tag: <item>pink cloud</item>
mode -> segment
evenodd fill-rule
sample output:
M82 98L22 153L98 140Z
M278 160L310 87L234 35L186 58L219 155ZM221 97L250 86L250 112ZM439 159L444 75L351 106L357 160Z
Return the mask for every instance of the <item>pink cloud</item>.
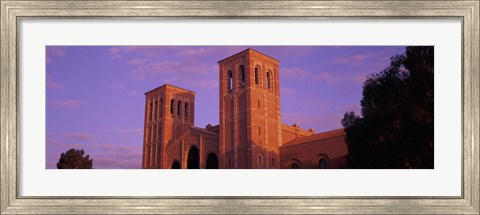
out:
M107 144L103 144L103 148L107 150L103 152L96 152L91 154L91 158L93 159L93 168L98 169L98 168L105 169L141 169L142 153L142 145L134 146L119 145Z
M72 148L79 149L83 147L83 145L81 144L65 142L61 141L52 138L48 138L46 139L47 149L50 147L55 147L56 149L60 149L65 151ZM59 156L60 154L56 155L54 156Z
M281 91L281 95L296 95L297 91L297 90L291 88L281 87L280 90Z
M194 61L185 61L179 62L177 61L168 60L164 61L155 61L141 65L132 69L130 72L130 76L132 80L140 80L144 79L157 77L160 75L172 74L179 75L195 75L200 76L208 74L208 73L217 72L218 68L217 65Z
M93 135L87 133L77 132L72 132L70 133L66 133L65 136L72 139L77 140L86 141L90 141L94 139Z
M61 100L47 101L47 106L53 108L66 108L75 109L81 106L85 106L87 103L84 101L77 100L73 99L64 99L66 100Z
M47 76L47 79L46 84L48 89L60 90L64 90L65 88L66 87L62 84L54 81L52 77L51 76Z
M136 91L134 90L132 90L128 92L128 95L131 96L136 96L140 94Z
M280 71L280 73L282 77L291 78L297 80L304 80L309 78L312 73L309 71L302 68L281 68Z
M354 73L347 75L342 74L344 73L335 73L323 72L313 76L311 79L313 81L319 81L327 83L332 85L336 85L347 82L356 83L363 83L366 79L366 75L360 72L358 73Z
M184 57L195 57L201 55L210 54L213 50L212 46L207 48L194 48L182 49L177 52L176 55Z
M126 87L127 86L123 83L119 83L114 81L113 82L107 81L97 81L97 83L106 87L109 88L121 91L122 89L123 91Z
M334 77L331 73L323 72L325 73L320 73L315 75L313 78L313 80L322 81L330 83L333 83L335 81L336 77Z
M120 128L118 129L102 129L103 132L106 132L120 134L133 134L139 136L143 136L143 128Z
M389 62L389 57L383 52L371 52L373 53L357 54L353 55L334 58L330 63L337 64L341 64L346 65L352 68L356 68L356 69L368 67L369 68L373 66L374 67L382 65L387 66L389 66L384 64L386 63L384 62ZM377 71L372 71L375 72Z
M168 79L165 80L166 83L178 84L184 86L192 86L200 88L209 89L218 89L218 79L203 78L193 79L192 78L185 75L186 76L176 76L172 78Z
M67 49L67 47L61 46L47 46L46 49L46 60L47 64L49 64L53 63L53 58L63 57L66 53Z
M132 58L134 59L130 59L127 63L127 65L141 65L146 63L147 62L149 61L147 59L137 58Z
M158 55L166 53L172 53L172 48L176 48L175 47L165 46L120 46L118 47L113 47L109 49L108 50L107 54L109 55L111 59L117 59L128 58L127 56L135 55L139 55L145 57L149 57L149 58L158 56Z

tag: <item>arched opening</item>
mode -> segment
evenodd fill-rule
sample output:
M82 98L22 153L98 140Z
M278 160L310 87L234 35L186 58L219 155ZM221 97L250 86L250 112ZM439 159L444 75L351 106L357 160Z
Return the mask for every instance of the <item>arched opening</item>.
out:
M173 100L175 99L171 99L170 104L170 114L173 114L175 101Z
M258 82L259 78L258 77L259 73L259 69L257 66L255 69L254 80L255 78L255 84L258 85L259 84L259 80Z
M187 159L187 169L199 169L199 151L197 147L193 146L189 148Z
M189 116L189 104L187 103L185 103L185 105L184 109L185 107L184 112L185 118L188 118Z
M215 153L209 153L207 157L206 164L206 169L216 169L220 168L218 166L218 159Z
M323 154L319 154L318 157L314 163L318 169L328 169L329 167L329 159L327 155Z
M289 168L292 169L300 169L302 168L301 165L300 161L296 159L291 159L293 160L290 160L289 164Z
M261 153L259 153L257 157L257 167L260 168L265 168L265 164L264 166L265 162L264 159L264 155Z
M322 159L319 160L318 167L320 169L325 169L329 168L327 166L327 160L322 158Z
M156 120L158 115L158 100L155 100L154 109L154 115L153 119Z
M233 77L232 72L233 71L229 70L227 75L228 77L227 76L228 84L228 90L232 90L233 88Z
M243 66L240 66L241 83L241 86L244 87L245 87L246 82L245 77L245 71Z
M152 111L153 107L153 103L151 102L150 101L149 110L149 121L152 121L152 117L153 117L152 113L153 109Z
M181 114L181 101L178 101L177 110L177 115L180 116Z
M179 161L178 160L174 160L174 161L171 166L171 169L181 169L181 165Z
M266 82L267 85L267 89L270 89L271 87L271 72L269 72L271 71L267 72L267 77L266 75L267 81L266 79L267 83Z

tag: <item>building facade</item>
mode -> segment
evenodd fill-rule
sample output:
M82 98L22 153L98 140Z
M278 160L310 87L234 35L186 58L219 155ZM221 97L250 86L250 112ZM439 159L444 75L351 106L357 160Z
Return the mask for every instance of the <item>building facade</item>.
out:
M208 125L204 128L194 127L194 114L195 92L166 84L146 93L143 153L142 168L187 168L191 169L204 168L245 169L284 168L345 168L347 151L343 129L339 129L321 133L317 133L312 129L306 131L295 124L291 126L282 124L281 120L280 105L279 60L251 49L248 49L219 61L219 125Z

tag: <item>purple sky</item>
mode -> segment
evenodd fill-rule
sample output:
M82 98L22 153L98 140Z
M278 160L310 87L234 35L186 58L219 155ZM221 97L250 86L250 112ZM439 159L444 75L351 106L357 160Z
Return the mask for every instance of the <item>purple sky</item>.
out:
M48 46L46 50L47 102L47 113L46 168L55 168L61 153L71 148L82 148L94 159L92 167L114 169L141 168L145 92L167 83L197 92L195 107L195 126L204 128L206 124L218 124L219 93L218 84L218 61L250 47L242 46L107 46ZM319 132L340 128L343 114L347 111L359 112L363 82L368 74L380 72L389 65L390 57L404 52L405 47L393 46L377 46L373 47L359 46L249 46L256 50L280 60L281 113L283 123L290 125L296 123L305 129L312 128Z

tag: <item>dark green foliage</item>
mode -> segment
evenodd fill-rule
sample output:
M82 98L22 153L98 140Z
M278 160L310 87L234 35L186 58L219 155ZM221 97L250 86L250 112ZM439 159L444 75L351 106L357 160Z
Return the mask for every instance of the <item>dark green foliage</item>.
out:
M66 152L61 154L59 161L57 164L57 169L92 169L93 161L92 159L89 159L89 155L84 156L85 154L84 150L82 148L81 150L75 149L72 148Z
M380 73L369 76L363 86L363 99L361 100L362 116L358 116L351 112L345 113L342 123L345 129L349 153L348 162L349 168L434 168L434 68L434 47L428 47L407 47L405 53L391 58L391 65Z

